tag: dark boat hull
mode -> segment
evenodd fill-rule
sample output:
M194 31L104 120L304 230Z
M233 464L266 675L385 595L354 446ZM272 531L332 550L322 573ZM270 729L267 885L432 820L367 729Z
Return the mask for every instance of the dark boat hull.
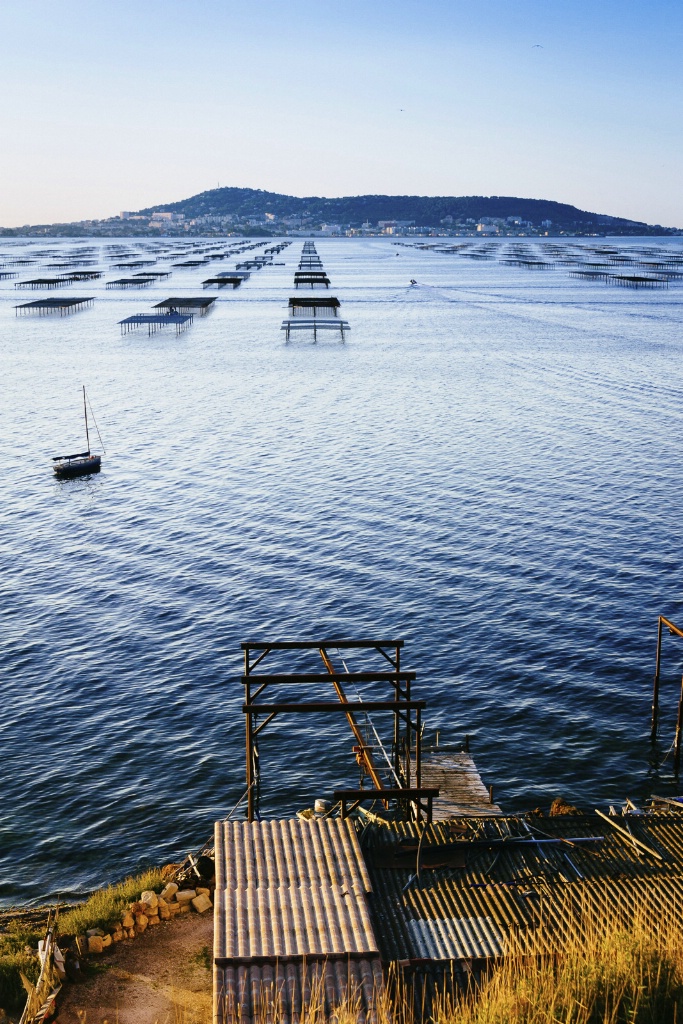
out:
M79 458L55 464L53 468L56 476L60 478L67 478L99 472L101 467L101 457L97 456Z

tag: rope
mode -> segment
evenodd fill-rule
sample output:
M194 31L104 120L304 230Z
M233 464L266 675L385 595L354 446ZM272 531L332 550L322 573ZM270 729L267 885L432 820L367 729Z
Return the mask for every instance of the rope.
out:
M88 404L91 414L98 436L99 441L103 451L106 455L106 450L103 443L97 422L89 399L86 391L86 400Z
M256 779L250 783L250 784L229 813L223 820L224 822L230 820L232 815L246 798L251 788L256 784Z
M364 712L367 724L372 731L379 747L386 760L390 771L397 785L397 788L401 788L401 783L395 771L390 758L380 738L369 714L367 711ZM337 652L346 673L350 675L349 670L338 648ZM359 701L362 705L363 700L356 686L354 684L354 690Z
M674 748L675 742L675 737L671 744L670 748L669 748L660 764L658 766L658 770L662 768L666 763L668 759Z

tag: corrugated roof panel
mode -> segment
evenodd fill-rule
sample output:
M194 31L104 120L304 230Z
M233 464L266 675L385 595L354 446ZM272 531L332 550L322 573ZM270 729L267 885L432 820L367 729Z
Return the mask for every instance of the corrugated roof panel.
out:
M416 881L417 840L423 832L412 823L399 823L365 830L363 841L373 883L372 910L384 960L418 960L426 955L440 959L498 955L512 936L536 936L541 943L559 944L577 928L577 919L588 909L625 926L641 913L656 922L664 917L677 921L683 930L683 814L616 817L613 821L662 857L661 861L596 815L578 815L545 819L527 818L464 819L434 823L425 829L421 855L435 846L448 846L450 853L438 856L442 866L431 870L422 863L420 888ZM518 844L524 838L562 840L558 843ZM604 836L600 843L573 843L574 838ZM414 842L408 851L399 841L412 838ZM453 852L452 867L443 866Z
M277 1020L296 1024L305 1017L331 1018L336 1008L348 1001L358 1004L358 1023L374 1020L376 1004L383 991L382 967L378 959L339 959L326 961L314 960L214 967L214 1019L221 1024L263 1024Z
M247 960L254 957L309 956L378 953L366 897L369 880L352 823L335 819L307 821L289 819L282 821L217 823L215 831L216 881L214 953L215 958Z

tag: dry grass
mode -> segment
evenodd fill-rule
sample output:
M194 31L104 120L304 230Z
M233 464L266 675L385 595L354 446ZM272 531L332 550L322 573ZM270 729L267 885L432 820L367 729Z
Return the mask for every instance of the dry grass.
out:
M395 976L390 987L394 994L391 1003L386 993L379 995L374 1015L364 1016L359 998L353 997L330 1013L325 1011L325 994L321 986L313 988L304 1024L320 1024L331 1019L336 1024L356 1024L363 1020L377 1024L515 1024L676 1024L683 1021L683 935L675 925L665 921L607 919L566 906L564 916L566 934L561 949L556 931L542 924L537 931L510 937L508 952L477 987L440 996L424 1014L417 1011ZM264 1024L285 1024L282 1006L261 1006L259 1018ZM237 1024L239 1014L225 1014L226 1023Z
M120 883L95 892L85 903L62 914L59 919L59 932L63 935L84 934L89 928L100 928L106 930L119 921L130 903L138 900L142 891L149 890L160 891L164 884L161 870L152 869L136 877L131 877Z
M452 998L442 998L432 1010L436 1024L674 1024L683 1017L683 936L678 928L666 921L635 920L627 924L621 919L609 919L568 909L567 937L561 948L551 930L543 926L534 934L512 938L510 952L477 990Z
M385 992L378 995L374 1014L364 1016L359 995L355 994L330 1014L321 982L313 982L304 1024L323 1024L331 1019L336 1024L421 1024L422 1019L433 1024L674 1024L683 1023L683 934L673 921L638 918L627 922L623 917L608 917L566 905L557 916L563 921L563 936L548 922L542 922L536 931L508 936L507 953L477 987L438 997L426 1014L417 1013L407 994L396 981L388 986L393 998ZM73 931L104 921L109 910L119 913L121 906L139 895L141 889L159 887L162 879L154 872L97 894L87 905L63 916ZM173 997L174 1009L167 1024L211 1024L208 1004L176 990ZM284 1024L284 1008L265 999L257 1018L265 1024ZM240 1012L225 1013L226 1023L237 1024Z

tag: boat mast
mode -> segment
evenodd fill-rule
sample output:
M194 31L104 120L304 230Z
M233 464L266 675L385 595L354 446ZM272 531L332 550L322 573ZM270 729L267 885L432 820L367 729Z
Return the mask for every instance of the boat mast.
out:
M83 386L83 393L84 413L85 423L86 439L88 455L90 455L90 451L89 432L88 426L87 407L85 386Z

